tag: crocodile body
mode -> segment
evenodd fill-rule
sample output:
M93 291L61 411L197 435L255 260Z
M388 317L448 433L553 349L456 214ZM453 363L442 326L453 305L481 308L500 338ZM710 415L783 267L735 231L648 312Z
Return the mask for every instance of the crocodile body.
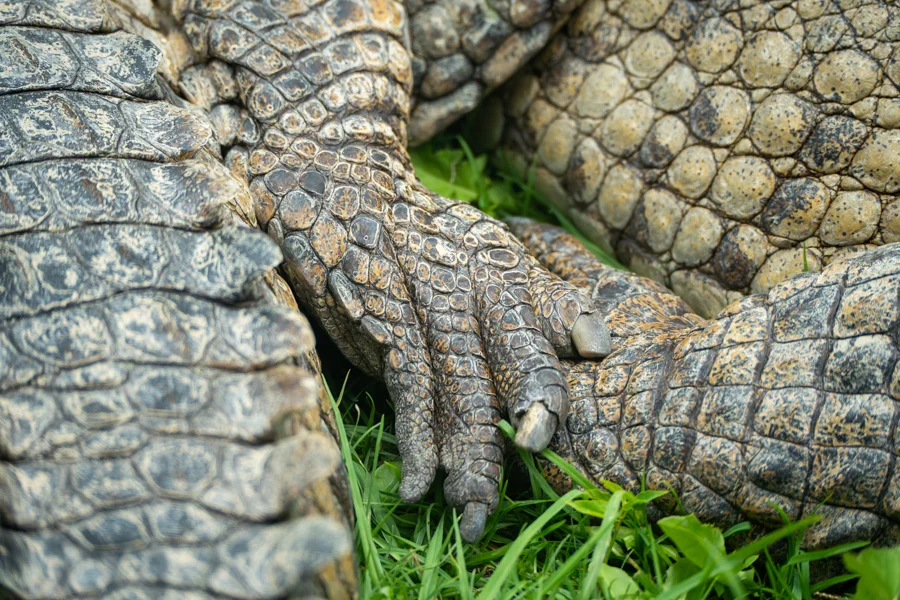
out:
M144 39L118 30L114 9L103 0L0 1L0 106L0 476L0 585L18 598L214 598L355 597L357 588L349 495L333 430L334 417L321 389L311 330L273 269L282 259L274 243L242 222L242 215L253 215L249 193L212 154L210 126L197 110L183 107L156 75L161 53Z
M707 317L746 293L766 293L773 285L806 268L814 270L859 251L900 240L900 151L897 42L900 31L900 9L883 1L844 3L829 0L794 2L693 2L686 0L589 1L576 12L564 31L500 95L507 123L503 146L523 174L536 158L536 184L596 242L615 252L624 264L669 286Z
M693 313L682 300L652 280L604 266L577 241L557 228L519 220L512 229L552 272L591 292L613 337L613 353L602 361L566 362L572 401L566 424L549 445L600 485L606 479L638 492L643 482L649 489L674 490L684 509L725 528L747 519L765 526L783 525L777 506L794 520L818 513L823 519L806 532L802 545L813 549L856 540L870 540L878 544L900 544L900 441L896 427L900 412L900 249L896 243L826 267L821 273L808 272L775 286L765 295L750 296L730 305L716 319L706 320ZM550 469L548 475L558 488L572 487L564 474ZM676 507L670 502L658 508L669 512Z
M0 120L0 262L0 395L0 584L24 598L353 597L356 589L349 500L334 438L334 416L321 388L311 333L293 301L294 295L356 365L385 380L397 406L405 499L425 493L439 464L447 470L446 498L463 509L462 535L474 541L497 503L502 441L494 422L506 414L519 426L518 445L534 451L548 443L591 476L636 488L644 472L651 487L676 489L685 507L709 521L778 523L769 502L800 518L819 506L826 519L806 535L809 548L859 538L897 543L900 488L895 470L900 256L892 246L846 262L821 232L855 216L875 233L849 244L863 248L891 241L892 162L866 171L890 146L890 126L861 112L870 98L889 99L883 43L891 28L846 37L840 48L879 56L878 86L850 104L840 95L860 90L832 73L835 99L793 93L819 111L795 154L766 154L752 127L769 96L748 93L749 143L711 144L733 106L670 109L658 119L687 119L693 148L716 148L712 187L735 159L812 169L801 156L825 120L850 115L866 127L859 151L828 180L818 172L793 174L832 191L805 256L815 270L751 296L706 322L659 284L602 267L570 239L544 227L513 225L544 266L502 225L468 206L435 195L417 183L405 150L408 132L416 142L450 122L522 64L562 23L579 2L411 3L411 29L402 3L390 0L252 1L183 0L173 5L188 44L165 32L153 15L100 0L0 0ZM571 138L556 144L540 112L561 85L575 98L604 57L627 69L652 68L652 56L624 50L661 32L689 63L691 39L725 49L716 36L731 28L759 38L751 9L736 26L724 7L660 2L621 4L588 2L531 68L509 91L507 147L517 157L539 156L539 183L584 226L595 227L633 267L667 281L706 313L753 288L767 261L805 241L765 229L796 227L798 215L726 219L748 196L726 190L736 205L702 198L657 219L647 215L659 202L639 194L624 226L602 229L577 191L595 172L568 147L590 147L592 121L558 102L549 113L576 126ZM703 234L684 220L701 207L724 223L708 262L690 267L719 303L677 282L673 247L654 258L659 226ZM663 152L661 137L644 132L631 154L597 146L604 173L627 168L651 191L660 174L639 161ZM766 257L748 279L745 241L766 230ZM694 75L696 98L736 83L725 75ZM613 332L614 354L604 361L558 361L557 356L607 354L606 330ZM876 196L880 208L862 212L842 195ZM184 107L156 71L209 115ZM433 39L438 26L453 27L460 46ZM120 18L166 51L116 29ZM641 122L635 114L621 122L620 142ZM573 57L592 68L568 80ZM791 210L793 195L759 211ZM607 47L605 31L634 27ZM639 90L610 109L645 101ZM816 71L832 54L812 49ZM822 148L810 160L845 160ZM597 188L628 192L608 176ZM654 89L649 75L634 90ZM279 248L250 228L264 228ZM455 10L448 24L433 16ZM550 471L560 488L572 484ZM748 281L732 286L722 274Z

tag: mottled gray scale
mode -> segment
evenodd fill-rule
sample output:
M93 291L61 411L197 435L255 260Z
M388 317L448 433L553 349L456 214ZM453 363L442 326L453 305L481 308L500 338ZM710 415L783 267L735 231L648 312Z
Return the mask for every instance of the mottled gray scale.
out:
M0 234L22 231L58 231L96 223L139 223L196 229L220 224L228 216L223 204L238 199L247 191L229 176L223 165L207 160L193 159L167 164L121 159L50 161L0 168Z
M67 90L89 92L122 97L139 97L149 99L161 99L162 92L156 79L161 53L150 41L120 32L102 36L67 33L46 29L7 28L0 35L0 58L3 66L0 72L0 93L4 94L40 90Z
M226 228L212 234L132 225L98 225L82 227L63 233L32 233L7 236L0 245L0 317L15 318L63 307L76 303L102 299L124 291L152 288L182 292L231 303L252 299L254 291L246 288L246 282L253 281L280 262L281 258L274 244L260 243L257 233L246 229Z
M810 549L859 539L892 545L900 542L900 478L896 474L897 437L893 433L900 409L898 322L865 308L867 304L895 307L900 301L894 276L900 269L900 246L890 245L774 286L767 296L752 296L728 306L716 319L706 321L685 311L683 303L654 282L601 265L579 242L557 228L519 220L511 224L532 252L553 271L592 290L597 303L607 308L606 322L613 337L614 353L602 362L566 362L573 399L565 426L558 430L551 447L599 483L607 479L634 490L641 489L642 476L648 489L676 490L684 508L705 520L727 525L747 519L771 528L783 524L774 504L794 519L820 513L826 517L806 532L801 543ZM557 472L548 472L557 488L566 489L573 483ZM844 311L836 311L837 298L853 298ZM670 501L657 504L661 515L676 509ZM785 332L798 332L789 342L778 339ZM752 364L754 376L742 378ZM837 329L846 337L833 339Z
M313 343L305 321L299 314L266 304L242 308L218 305L210 301L180 295L162 296L152 292L137 292L72 308L68 308L0 325L0 335L14 343L25 364L42 363L41 374L48 376L63 370L105 360L208 366L230 369L257 368L275 364L307 349ZM15 368L14 361L3 387L26 383L29 371ZM272 333L264 337L254 335L255 327L272 327Z
M262 373L235 374L219 370L170 367L132 368L130 378L117 387L63 391L55 389L24 388L0 395L0 413L4 417L0 447L4 455L17 460L58 457L127 455L154 433L203 436L259 443L274 435L272 421L285 413L314 411L315 381L303 376L303 372L286 366ZM295 396L295 390L304 390L308 395Z
M0 166L57 158L99 157L117 154L126 158L166 161L181 158L203 146L211 135L209 125L190 111L165 103L141 103L122 101L74 92L35 92L0 97L0 106L5 130L0 136Z
M150 42L118 31L106 0L1 1L0 26L0 119L0 331L0 586L16 598L281 598L289 594L348 599L356 594L349 497L331 427L334 416L319 383L312 333L274 268L282 258L273 242L245 226L255 224L249 190L207 148L212 130L201 113L159 100L174 97L156 75L161 54Z
M9 1L0 6L0 25L24 25L46 27L63 30L92 33L107 31L117 28L113 18L111 8L106 0L24 0L16 2Z
M288 591L305 590L308 597L327 592L310 584L316 573L329 565L330 557L348 553L349 545L340 525L325 517L318 516L271 525L247 525L229 534L220 536L208 546L161 547L148 539L151 533L142 522L129 519L128 514L112 512L90 522L71 538L52 531L35 535L5 530L0 533L0 543L33 560L14 565L5 557L0 560L0 568L9 573L9 586L29 598L90 597L99 594L111 598L275 598ZM115 545L131 546L128 559L120 561L104 552L104 548ZM45 565L41 577L30 577L38 565Z

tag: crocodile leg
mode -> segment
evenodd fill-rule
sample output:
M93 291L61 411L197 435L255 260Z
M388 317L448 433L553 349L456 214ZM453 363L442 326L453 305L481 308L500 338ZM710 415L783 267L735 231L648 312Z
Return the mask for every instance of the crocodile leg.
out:
M554 33L562 27L571 14L584 0L441 0L426 3L419 0L406 0L409 15L414 83L414 104L408 129L409 143L413 146L424 142L464 115L475 109L486 94L503 83L544 47Z
M282 256L270 239L240 222L241 207L249 208L249 191L211 154L211 129L200 112L182 107L156 75L160 54L150 42L117 30L113 9L103 0L0 0L0 416L0 587L20 598L215 598L356 597L356 575L350 507L329 407L320 405L311 330L273 269Z
M557 280L554 296L534 297L532 280L549 278L502 225L469 206L433 194L416 181L405 147L411 85L410 56L405 46L406 18L402 4L392 1L333 0L314 2L185 0L175 9L200 60L207 60L207 89L217 91L202 102L214 112L235 96L246 111L249 135L229 153L229 161L249 173L260 225L281 244L286 258L284 270L298 298L354 363L385 380L397 409L397 431L403 463L402 498L413 501L426 492L440 463L449 474L444 486L448 502L463 509L463 532L467 541L480 537L487 514L497 506L503 439L494 423L506 414L520 428L516 444L531 451L543 448L568 409L567 387L556 354L597 353L604 332L589 299L570 284ZM587 335L569 335L579 321ZM203 75L192 71L194 89ZM230 72L233 83L221 84Z
M630 268L666 284L705 316L713 316L728 303L749 293L764 293L789 276L822 266L878 245L900 241L900 131L900 112L897 31L900 7L881 0L850 5L833 0L792 3L750 2L696 2L688 0L590 0L572 17L563 33L498 95L502 109L491 112L485 128L503 128L499 113L507 115L503 146L523 173L536 159L536 181L542 192L561 207L591 239L612 251Z
M603 313L613 339L613 353L603 361L566 362L571 393L570 414L550 445L595 481L608 480L638 491L643 475L649 489L675 490L686 510L726 527L746 518L769 527L782 524L775 505L795 519L817 513L823 519L808 530L802 543L811 549L861 539L883 544L900 544L900 438L897 434L900 401L900 245L889 245L827 267L820 273L804 273L775 286L765 295L750 296L731 305L709 322L690 312L684 302L651 280L603 266L579 242L557 228L519 220L512 229L551 271L588 290ZM548 472L561 489L572 485L562 475Z

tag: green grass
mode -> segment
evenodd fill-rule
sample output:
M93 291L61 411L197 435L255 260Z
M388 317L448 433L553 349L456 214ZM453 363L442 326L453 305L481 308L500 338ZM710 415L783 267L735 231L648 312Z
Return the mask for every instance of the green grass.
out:
M534 456L521 453L504 477L499 508L489 519L482 541L472 546L461 541L457 514L444 503L441 480L423 501L407 505L399 501L400 462L386 392L356 373L344 379L332 369L332 383L339 392L335 406L341 417L341 445L350 480L356 514L362 599L500 598L528 599L649 598L671 600L699 600L705 598L809 599L853 597L860 600L900 600L900 550L862 550L864 542L817 552L804 552L798 545L804 531L817 517L789 524L759 539L747 535L751 525L745 522L726 531L701 523L693 516L671 516L650 524L646 505L666 493L646 491L636 495L610 485L600 489L548 449L539 456L569 474L581 487L560 497L543 478ZM413 160L420 178L428 187L447 196L470 202L493 216L521 215L558 223L583 239L568 220L534 192L531 176L525 182L489 164L485 156L475 156L462 139L452 137L413 151ZM813 576L816 566L843 556L849 573L819 581ZM596 246L588 246L607 264L621 266ZM503 432L512 439L513 428L503 421Z
M850 544L818 552L802 552L797 541L816 517L794 522L728 553L725 540L747 532L750 524L743 523L726 531L701 523L693 516L670 516L651 526L646 514L646 504L666 493L646 491L636 495L612 485L600 489L548 449L539 455L567 472L582 487L559 496L543 478L533 456L519 453L520 465L506 475L499 508L489 519L482 541L472 546L461 541L457 514L443 502L439 481L430 496L414 504L402 504L399 497L400 460L390 422L371 395L352 400L342 392L334 405L341 415L341 446L351 485L357 521L356 536L360 561L361 589L363 599L437 598L538 599L639 598L698 600L704 598L746 598L807 600L842 597L839 590L852 588L861 573L857 600L900 599L900 550L865 550L859 554L848 554L847 565L854 572L817 582L810 576L815 563L860 550L866 543ZM505 435L513 437L511 425L501 423ZM782 542L777 556L769 550L777 542Z

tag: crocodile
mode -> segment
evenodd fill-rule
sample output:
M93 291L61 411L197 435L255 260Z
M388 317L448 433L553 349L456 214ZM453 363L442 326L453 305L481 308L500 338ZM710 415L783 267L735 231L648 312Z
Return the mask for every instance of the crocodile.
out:
M821 272L805 272L775 286L766 294L752 295L735 302L709 321L694 313L682 299L651 279L605 266L573 236L555 227L520 219L511 221L512 229L548 269L591 294L610 331L614 351L602 361L565 361L571 401L568 419L549 446L599 485L609 481L636 492L643 488L675 492L656 508L656 516L684 510L726 528L748 519L764 528L784 525L782 512L794 520L817 514L821 519L805 532L801 545L812 550L861 539L882 545L900 545L900 475L896 467L900 444L896 424L900 415L900 244L887 245L825 267ZM567 475L547 464L544 473L559 491L573 487Z
M483 116L485 144L499 144L511 168L524 175L534 166L535 185L588 235L631 269L666 284L707 318L747 293L764 293L789 276L823 266L877 246L900 241L900 129L900 45L900 7L880 0L848 2L817 0L759 2L666 0L588 0L544 51L498 93Z
M512 223L524 246L498 222L425 190L414 179L404 148L412 70L402 7L392 2L258 3L193 0L175 5L193 50L162 68L181 93L208 111L211 124L176 98L156 76L160 51L116 29L117 5L95 0L9 2L0 8L13 68L6 79L3 206L7 216L5 286L3 390L3 549L0 583L24 597L213 597L354 596L355 588L349 503L334 441L334 416L318 382L311 335L283 280L272 270L283 256L249 227L263 227L282 247L293 292L356 363L385 379L401 410L405 498L425 492L439 460L449 472L448 500L463 509L463 533L475 540L495 503L501 454L494 422L505 412L519 425L518 444L532 451L549 443L592 477L635 486L644 471L652 485L677 489L685 507L721 524L745 517L772 524L772 501L797 517L818 509L827 519L807 536L809 547L846 539L897 540L892 398L897 398L897 252L890 247L804 275L733 305L708 323L652 281L604 269L571 240L540 226ZM556 361L556 354L598 357L610 351L605 331L613 331L614 355L603 361ZM312 88L296 99L289 93L305 81ZM792 416L772 409L773 404L797 407ZM572 484L551 471L547 475L561 487ZM223 169L218 143L228 149Z
M204 115L175 96L156 74L162 53L144 38L119 30L115 7L104 0L9 0L0 2L0 416L0 588L20 598L356 598L357 580L350 498L336 438L336 419L322 388L313 335L285 283L274 271L282 256L275 243L255 228L250 192L217 158L211 129Z

